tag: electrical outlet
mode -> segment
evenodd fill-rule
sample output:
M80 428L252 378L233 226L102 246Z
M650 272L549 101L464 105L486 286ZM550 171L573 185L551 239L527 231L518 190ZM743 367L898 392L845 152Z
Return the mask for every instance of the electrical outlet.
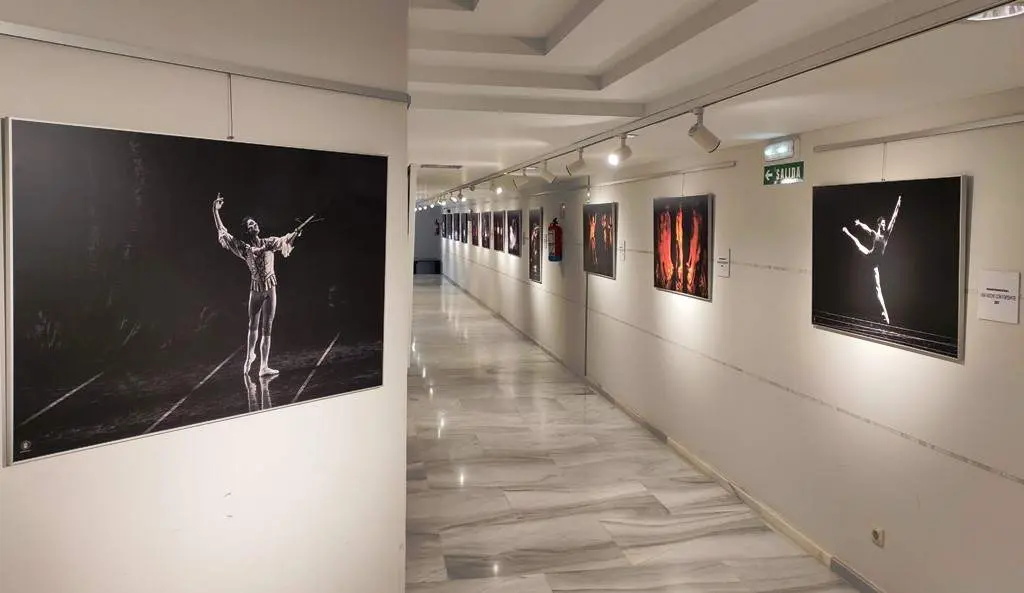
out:
M881 548L884 548L885 544L885 533L884 529L878 527L874 527L871 531L871 535L872 543Z

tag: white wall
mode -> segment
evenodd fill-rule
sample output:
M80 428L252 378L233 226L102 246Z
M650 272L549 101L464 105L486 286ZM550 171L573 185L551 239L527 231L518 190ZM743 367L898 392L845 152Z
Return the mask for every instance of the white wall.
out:
M1019 125L820 154L812 153L813 145L917 130L1017 112L1024 101L1024 88L1013 91L804 135L802 141L808 179L804 184L762 187L760 145L715 153L703 163L665 162L663 171L736 159L737 167L595 189L592 200L619 202L619 239L628 247L615 280L590 277L586 342L588 378L777 511L812 540L890 592L952 593L1019 590L1024 580L1024 433L1019 427L1024 411L1024 328L976 320L978 274L981 269L1024 270L1024 236L1018 228L1024 217L1024 126ZM819 330L810 327L811 191L814 185L875 181L969 174L973 176L965 360L961 365ZM547 266L544 287L523 284L526 264L502 254L445 242L447 268L454 279L544 346L574 340L572 347L550 348L579 370L584 337L579 316L584 299L579 261L579 195L541 197L546 206L569 200L573 235L558 283ZM711 304L653 289L652 200L656 196L715 193L715 248L732 250L732 278L714 278ZM886 548L873 547L869 534L874 525L887 531Z
M402 591L403 582L406 354L410 326L409 221L406 205L406 109L404 105L236 77L234 87L234 133L239 141L389 155L384 384L382 388L20 464L0 469L0 590L4 593L82 593L240 591L255 593ZM405 90L407 1L395 0L213 2L97 1L84 10L79 1L0 0L0 19L294 72ZM224 139L228 129L228 86L224 75L0 37L0 115Z

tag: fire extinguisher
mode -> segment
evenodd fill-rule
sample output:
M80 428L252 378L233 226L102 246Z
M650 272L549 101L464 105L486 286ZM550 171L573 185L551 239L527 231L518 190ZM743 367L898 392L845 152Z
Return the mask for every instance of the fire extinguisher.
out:
M558 218L554 218L548 227L547 233L548 245L548 257L549 261L556 262L562 261L562 248L563 234L562 229L558 222Z

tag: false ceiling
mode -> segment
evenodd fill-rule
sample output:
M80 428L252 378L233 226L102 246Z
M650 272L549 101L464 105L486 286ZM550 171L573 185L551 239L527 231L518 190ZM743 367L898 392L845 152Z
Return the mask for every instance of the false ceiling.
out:
M409 115L409 154L411 163L458 166L420 170L418 188L420 196L432 195L686 101L733 75L738 80L790 64L827 46L835 51L915 18L947 21L954 15L999 4L981 0L612 0L411 0L409 89L413 101ZM890 114L923 105L1024 86L1024 17L988 23L957 22L721 102L707 108L706 123L729 146ZM695 148L683 140L693 117L685 116L644 129L632 143L634 163L689 155ZM602 155L615 147L607 142L591 150Z

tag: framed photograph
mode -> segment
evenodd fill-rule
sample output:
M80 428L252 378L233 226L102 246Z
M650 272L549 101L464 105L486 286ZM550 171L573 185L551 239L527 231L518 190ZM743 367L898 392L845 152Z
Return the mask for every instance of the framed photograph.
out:
M500 251L504 251L505 217L505 211L497 211L492 213L493 226L492 231L492 243L493 249Z
M470 230L472 245L475 246L479 246L480 242L480 226L481 214L477 212L471 214L471 225Z
M817 327L954 360L962 359L964 317L966 210L966 179L962 177L942 178L815 187L813 191L812 324Z
M507 248L508 253L517 257L521 257L521 211L517 210L511 210L506 212L507 225L507 232L506 236Z
M541 250L542 246L543 220L543 208L538 208L529 210L529 275L531 280L537 283L542 283L542 255Z
M615 275L617 235L617 203L594 203L583 205L583 234L584 240L583 251L585 272L614 279Z
M655 198L653 202L654 254L654 286L658 289L711 301L711 270L713 224L712 215L712 195L706 194L696 196Z
M460 240L464 243L468 243L468 235L469 213L460 213Z
M483 248L491 248L491 232L492 228L491 225L492 212L482 212L481 231L481 244Z
M6 385L11 461L17 462L382 385L384 303L387 158L19 120L5 120L5 264L8 370ZM360 216L352 216L352 204L359 204Z

